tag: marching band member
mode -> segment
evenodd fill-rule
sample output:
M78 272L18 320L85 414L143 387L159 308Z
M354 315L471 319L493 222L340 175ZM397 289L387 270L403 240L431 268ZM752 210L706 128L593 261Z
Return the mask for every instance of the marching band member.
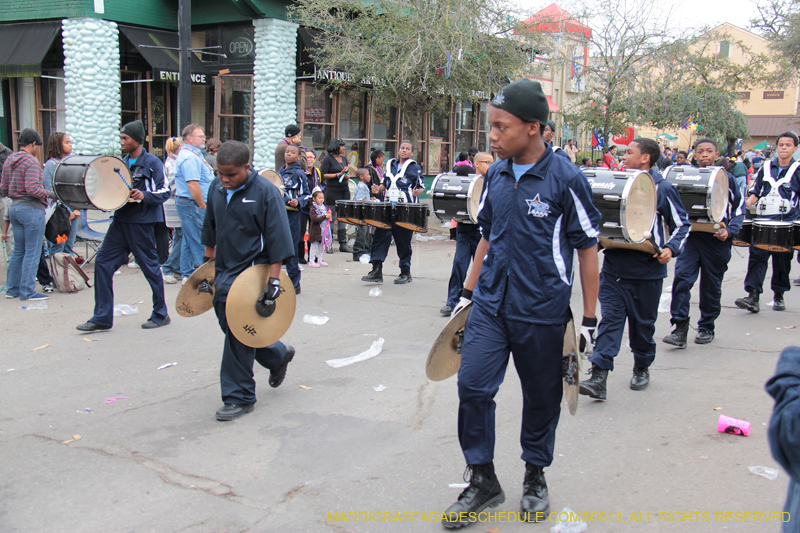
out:
M589 360L593 364L591 379L581 382L579 393L605 401L608 372L613 369L613 362L620 350L626 318L629 325L629 342L635 359L630 388L637 391L646 389L649 383L649 368L655 359L656 345L653 339L663 281L667 276L667 262L681 254L690 229L690 224L678 192L656 169L661 150L653 139L637 138L629 144L623 157L625 168L649 171L657 187L657 214L653 232L653 239L661 251L653 255L641 251L624 249L608 249L604 251L604 259L600 281L599 299L603 315L598 328L597 341Z
M690 317L690 292L700 273L700 284L699 307L701 316L698 325L698 333L693 341L698 344L708 344L714 339L714 323L721 311L721 297L723 276L727 270L731 257L732 237L740 231L744 217L744 202L742 194L736 183L734 176L727 172L729 197L727 214L723 221L726 226L715 233L691 231L687 239L683 251L676 261L672 291L671 312L671 322L675 327L672 333L663 339L664 343L686 349ZM696 145L696 156L700 168L711 167L719 156L716 142L708 138L701 138ZM678 152L679 159L686 152Z
M301 209L308 205L310 197L307 176L301 167L300 160L306 156L296 145L287 145L284 152L285 163L279 170L284 186L284 200L286 206L295 208L295 210L287 210L287 214L293 242L295 243L295 250L299 251L299 244L302 238L301 231ZM296 294L300 294L301 290L300 284L301 276L299 268L299 256L297 252L287 264L287 273L292 281Z
M421 166L412 158L412 146L410 142L402 142L399 149L398 158L389 160L383 183L378 189L378 193L385 191L385 201L390 202L401 201L411 203L419 203L418 196L425 192ZM412 230L398 226L393 219L391 229L376 228L370 254L373 267L370 273L362 278L363 282L382 283L382 265L386 258L393 236L400 261L400 275L394 280L394 284L403 284L412 282L411 270L411 259L412 253L411 242L413 234Z
M800 162L793 160L793 154L798 145L798 137L792 132L787 132L778 136L776 142L777 162L766 160L756 176L752 186L748 192L747 206L756 205L756 218L764 218L780 221L795 221L798 217L798 203L800 199ZM789 279L793 252L771 252L750 246L748 268L745 280L745 289L748 293L747 297L737 299L734 304L755 314L760 311L759 296L763 291L763 285L769 260L771 255L773 269L771 287L774 293L773 311L785 311L784 293L789 291L791 287Z
M229 329L226 314L226 304L228 293L236 277L252 265L270 264L269 281L263 293L258 299L259 304L274 309L275 301L280 295L280 265L295 256L297 245L292 239L284 202L277 188L261 177L249 166L250 154L247 145L237 141L227 141L220 147L217 157L218 175L209 188L207 212L201 236L205 249L204 262L215 258L214 309L225 338L220 374L220 380L223 405L216 413L217 421L231 421L252 411L256 400L253 367L254 360L270 370L269 385L275 389L284 381L288 365L295 355L295 348L277 342L265 348L251 348L241 343ZM290 154L288 145L285 156Z
M554 121L548 120L546 124L542 133L543 140L546 142L553 152L568 159L569 161L569 155L562 148L555 145L552 141L552 139L555 135L556 126Z
M541 133L550 112L541 84L524 78L504 87L491 102L489 116L491 149L501 158L488 169L477 219L482 237L455 313L471 300L473 304L466 322L460 370L458 374L459 405L458 430L460 444L471 475L469 485L446 511L442 524L450 529L469 525L469 516L506 500L494 470L495 418L495 396L504 378L511 352L524 391L521 435L522 457L526 464L521 505L522 521L544 521L550 506L543 468L551 465L562 396L562 354L572 288L574 250L579 252L584 320L594 320L598 282L597 241L600 214L592 204L590 186L581 172L566 158L557 157L545 144Z
M110 226L95 260L95 301L94 314L87 322L76 327L79 331L86 332L104 331L112 328L114 300L113 293L113 274L122 265L127 263L129 255L133 253L152 290L153 309L150 318L142 325L142 329L153 329L170 324L164 292L164 285L156 250L154 223L164 221L163 204L170 197L170 190L166 183L163 165L159 158L147 152L143 145L145 138L145 129L141 120L126 124L120 131L121 150L126 154L123 160L130 170L131 177L129 202L115 212Z

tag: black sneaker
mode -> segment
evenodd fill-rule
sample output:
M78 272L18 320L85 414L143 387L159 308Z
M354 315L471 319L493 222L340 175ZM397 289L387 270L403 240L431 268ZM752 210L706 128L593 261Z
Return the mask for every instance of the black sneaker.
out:
M44 294L36 293L38 292L33 292L32 295L25 299L24 300L32 301L45 300L49 299L49 296Z
M47 285L43 285L42 288L45 293L53 293L55 290L55 286L54 288L53 284L45 284Z
M442 316L449 317L451 316L453 308L449 305L445 305L440 309L440 313Z
M494 472L493 463L482 465L468 465L464 476L465 482L467 473L471 473L468 486L459 496L457 502L453 503L445 512L441 524L448 529L455 529L469 525L476 515L485 509L498 506L505 501L504 493Z

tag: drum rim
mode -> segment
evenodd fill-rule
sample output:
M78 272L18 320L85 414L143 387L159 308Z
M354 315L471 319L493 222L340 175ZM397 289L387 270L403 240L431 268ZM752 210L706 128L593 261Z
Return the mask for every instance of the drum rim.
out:
M121 163L120 170L124 169L128 171L128 180L132 181L129 169L122 159L113 155L105 154L69 154L58 161L51 177L51 187L58 200L63 204L67 205L67 202L61 198L56 187L55 179L57 172L61 165L65 163L72 158L84 157L91 158L89 165L81 165L87 169L99 158L109 157L117 160ZM99 207L89 198L87 193L87 200L88 204L92 205L94 210L105 212L111 212L119 210L129 202L127 197L124 202L117 207L108 209L103 209ZM85 179L85 171L84 172Z
M798 221L780 221L768 219L753 219L752 222L754 226L757 224L761 226L772 227L791 227L795 225Z
M722 182L727 186L727 172L721 167L712 166L699 169L701 176L704 170L708 170L710 174L706 192L706 210L709 220L715 223L719 223L724 219L727 212L729 199L729 190L726 190L723 196L723 209L721 210L721 214L718 220L714 219L711 206L711 198L713 191L713 185L716 181L717 176L721 173L726 179ZM715 172L711 169L716 169L716 172Z
M625 214L628 197L632 186L636 179L642 174L646 175L653 185L653 190L655 194L653 196L653 218L647 230L652 230L656 220L657 214L657 190L653 179L649 172L641 170L624 171L628 176L622 195L620 202L619 215L620 224L624 238L631 244L639 244L647 240L643 237L640 241L635 241L631 238L626 225L621 223L625 220L624 214Z

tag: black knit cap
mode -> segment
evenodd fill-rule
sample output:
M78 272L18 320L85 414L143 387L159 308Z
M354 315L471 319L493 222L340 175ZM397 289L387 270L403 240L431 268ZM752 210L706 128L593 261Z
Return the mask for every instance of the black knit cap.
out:
M33 143L36 145L43 145L42 139L38 132L33 129L29 128L24 128L19 135L18 144L20 147L29 145L29 144Z
M125 134L132 138L135 141L143 145L145 138L145 129L143 124L141 120L136 120L125 125L121 128L120 132Z
M490 103L493 107L504 110L526 122L538 122L544 126L549 118L549 105L540 83L524 78L503 87Z
M301 129L297 125L293 124L291 124L285 127L285 137L290 138L288 137L293 137L301 133Z
M546 125L550 127L550 128L554 133L556 130L556 126L554 121L550 120L548 120L546 124Z

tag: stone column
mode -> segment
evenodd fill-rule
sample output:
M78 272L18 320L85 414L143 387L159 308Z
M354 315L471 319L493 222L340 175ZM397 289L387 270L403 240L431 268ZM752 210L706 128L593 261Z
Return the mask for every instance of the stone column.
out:
M284 136L286 125L296 123L297 118L296 105L296 60L297 24L277 19L254 19L255 56L254 75L254 154L253 158L255 169L274 168L274 154L276 146Z
M120 98L120 61L118 28L116 23L92 18L76 18L62 20L62 34L65 59L66 132L70 137L76 154L116 154L120 152L119 137L121 105Z

